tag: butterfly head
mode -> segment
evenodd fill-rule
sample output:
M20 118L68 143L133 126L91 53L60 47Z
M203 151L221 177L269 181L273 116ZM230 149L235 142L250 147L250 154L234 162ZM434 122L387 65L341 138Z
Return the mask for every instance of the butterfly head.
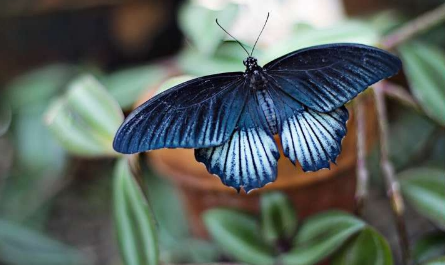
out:
M243 62L243 63L246 67L246 72L253 72L255 70L259 69L260 67L258 66L257 59L251 56L248 56Z

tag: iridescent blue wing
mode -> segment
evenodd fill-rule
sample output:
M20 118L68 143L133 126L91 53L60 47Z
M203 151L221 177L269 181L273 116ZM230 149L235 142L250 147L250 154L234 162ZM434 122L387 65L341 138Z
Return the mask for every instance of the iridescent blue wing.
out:
M369 86L383 79L394 75L401 69L401 61L395 56L387 52L377 48L359 44L330 44L326 45L315 46L295 51L272 61L265 65L264 68L269 76L274 79L285 92L301 103L315 111L322 112L331 112L342 106L353 98Z
M243 72L212 75L194 79L176 86L152 98L133 111L126 119L119 129L115 136L113 146L116 151L123 153L133 153L162 148L199 148L220 145L227 141L232 134L238 121L246 100L247 92L241 89L244 83Z
M287 97L283 96L274 98L275 103L279 110L279 119L280 119L278 131L283 149L284 155L290 159L295 165L298 160L304 171L316 171L323 168L330 168L330 162L335 162L341 151L341 142L346 134L346 123L349 117L347 109L343 106L333 111L325 113L315 111L306 107L302 107L299 102L287 95ZM271 79L270 84L275 90L279 92L279 85Z
M247 192L253 189L262 187L266 184L275 180L277 173L277 161L279 157L279 152L273 137L267 125L264 114L260 109L258 99L254 91L246 87L245 90L249 91L248 99L239 120L237 128L233 133L231 137L225 144L216 147L196 149L195 154L197 161L204 163L210 173L217 175L225 185L233 187L239 191L241 187Z
M280 136L285 156L289 158L294 164L298 160L304 171L316 171L323 168L330 168L330 162L335 162L341 151L341 142L346 134L346 122L348 119L348 112L345 107L341 107L336 110L325 113L318 112L308 109L306 111L289 113L287 119L283 121L280 131Z

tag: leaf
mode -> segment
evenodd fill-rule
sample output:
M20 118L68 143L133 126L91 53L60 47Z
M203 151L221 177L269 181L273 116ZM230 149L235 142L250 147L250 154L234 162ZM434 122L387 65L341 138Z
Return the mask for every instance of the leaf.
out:
M264 58L260 58L261 63L263 64L290 52L303 48L311 46L339 42L349 42L366 44L371 45L375 44L379 39L378 31L366 23L360 21L350 20L330 28L319 29L304 27L298 27L290 37L273 46L265 52Z
M168 70L162 67L155 65L144 65L118 71L112 73L102 78L101 81L110 93L112 97L114 97L123 109L129 109L146 90L154 87L168 76Z
M21 75L8 84L6 88L8 102L11 106L14 112L17 110L21 110L29 105L33 105L39 102L47 102L50 98L59 93L61 89L72 77L80 71L75 66L64 64L53 64L39 68Z
M393 265L393 260L391 250L388 243L378 232L371 228L367 227L360 232L357 237L354 238L352 242L348 243L346 247L341 252L337 254L333 261L333 265Z
M161 259L165 264L196 263L210 263L218 261L220 254L216 246L209 242L202 240L189 238L188 240L182 239L174 246L164 250L163 252L161 248Z
M146 185L154 216L156 217L160 252L160 259L164 263L170 263L174 264L183 263L208 263L216 261L220 254L215 245L210 242L193 238L190 232L182 203L176 189L166 179L151 173L145 176Z
M407 107L399 105L392 110L392 114L389 131L389 156L394 165L396 172L405 169L411 165L411 162L419 157L425 157L425 149L431 140L436 127L435 123L430 119ZM380 182L383 180L379 177L381 173L379 164L380 162L380 155L379 148L376 144L367 158L369 170L373 181Z
M416 241L413 250L413 257L418 264L422 263L435 258L441 255L445 255L445 234L442 232L438 232L426 235Z
M442 125L445 125L445 71L445 55L439 48L420 42L408 42L399 47L399 51L404 65L404 69L412 92L426 113L428 115Z
M64 168L66 161L65 151L58 143L44 124L42 117L51 99L62 91L65 85L74 74L78 72L77 68L69 65L59 64L54 64L28 72L16 78L8 84L5 91L0 98L0 109L7 108L4 113L5 130L10 123L6 137L13 145L14 158L11 176L5 180L4 187L1 192L0 205L1 214L11 220L24 220L37 212L39 214L43 212L41 207L56 194L56 190L65 175L61 174Z
M420 115L416 112L405 107L398 109L395 113L390 126L390 139L389 143L390 153L390 159L395 165L397 170L410 164L409 162L415 157L422 154L423 149L432 135L436 127L434 122L424 116Z
M204 222L209 233L219 246L229 255L235 258L236 260L252 264L263 265L274 264L274 259L272 255L272 250L268 247L266 243L262 241L260 234L260 227L254 218L245 214L231 210L225 209L212 209L204 213Z
M12 111L9 103L5 102L2 102L0 106L0 137L1 137L8 131L11 124L12 118Z
M207 56L212 55L223 40L226 33L217 26L214 19L218 18L218 21L226 28L230 28L237 14L238 8L236 4L227 4L224 9L217 11L211 10L194 3L188 3L182 7L179 13L179 25L184 33L193 43L199 52Z
M89 260L78 251L57 241L49 238L35 231L29 229L17 224L4 220L0 220L0 261L10 264L15 264L19 265L23 264L30 265L82 265L91 264L91 261Z
M43 123L41 118L50 100L59 93L66 84L78 71L76 67L64 64L52 64L26 73L16 78L6 85L5 94L2 98L0 104L9 105L11 113L11 124L10 129L14 143L15 159L14 164L22 170L27 170L44 175L48 171L54 172L57 169L63 168L64 160L63 149L59 146ZM42 155L42 150L45 150L45 155ZM8 113L5 119L8 120Z
M180 53L178 60L179 66L181 67L182 71L190 75L200 76L224 72L244 71L245 67L242 62L245 59L246 55L236 42L228 41L224 41L218 48L213 56L209 57L195 49L189 48ZM255 52L258 54L260 53L257 49Z
M261 215L262 219L261 221L263 236L269 243L273 244L277 243L278 240L282 239L286 240L292 238L292 237L296 231L297 225L297 217L295 211L293 207L289 201L283 193L275 192L268 192L261 196Z
M159 256L156 227L153 214L140 188L136 182L131 172L126 159L122 157L117 163L114 174L113 192L114 202L114 217L120 251L122 257L126 265L154 265L159 264Z
M283 255L282 260L283 264L291 264L295 265L304 264L313 264L325 258L330 255L339 248L353 235L362 230L365 226L364 222L349 214L338 211L328 211L308 218L299 231L294 241L294 248L288 253Z
M168 79L164 82L160 84L159 88L156 92L156 94L162 93L163 92L177 85L190 80L194 78L193 77L188 75L179 75L181 76L176 76Z
M430 220L443 229L445 229L445 170L430 168L417 168L402 172L397 176L400 181L403 194L419 213L423 215Z
M428 262L424 263L424 265L445 265L445 256L438 258Z
M380 11L374 14L370 17L365 20L367 20L366 22L379 32L381 34L388 34L388 32L399 26L403 23L404 19L401 13L395 10L391 9L385 9L382 11Z
M76 79L71 83L67 92L63 97L53 102L48 109L45 116L45 121L47 125L64 148L68 151L74 154L84 156L94 156L117 155L112 148L112 143L115 133L123 120L123 114L118 104L107 92L94 77L87 75L83 75Z

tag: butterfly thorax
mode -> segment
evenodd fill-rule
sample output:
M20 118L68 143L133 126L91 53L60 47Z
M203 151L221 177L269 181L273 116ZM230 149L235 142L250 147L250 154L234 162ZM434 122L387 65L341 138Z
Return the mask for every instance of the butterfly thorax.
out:
M253 90L256 97L256 100L260 108L263 113L269 129L272 134L278 134L278 124L276 108L273 100L269 93L268 89L268 81L265 76L264 71L257 63L257 59L249 56L243 63L246 67L245 75L249 82L249 88Z

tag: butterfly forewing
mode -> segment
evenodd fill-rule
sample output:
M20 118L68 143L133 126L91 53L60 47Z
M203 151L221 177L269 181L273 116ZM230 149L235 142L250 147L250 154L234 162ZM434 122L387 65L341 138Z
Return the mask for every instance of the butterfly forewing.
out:
M316 111L323 112L330 112L342 106L368 87L382 79L392 76L400 70L401 66L401 61L395 56L385 51L373 47L357 44L327 44L299 50L272 61L264 66L270 78L274 79L284 91L306 106Z
M124 122L116 134L113 145L115 150L122 153L133 153L162 148L196 148L220 145L227 141L232 134L243 108L247 95L240 87L245 83L241 73L227 73L197 78L174 87L146 102L131 113Z

